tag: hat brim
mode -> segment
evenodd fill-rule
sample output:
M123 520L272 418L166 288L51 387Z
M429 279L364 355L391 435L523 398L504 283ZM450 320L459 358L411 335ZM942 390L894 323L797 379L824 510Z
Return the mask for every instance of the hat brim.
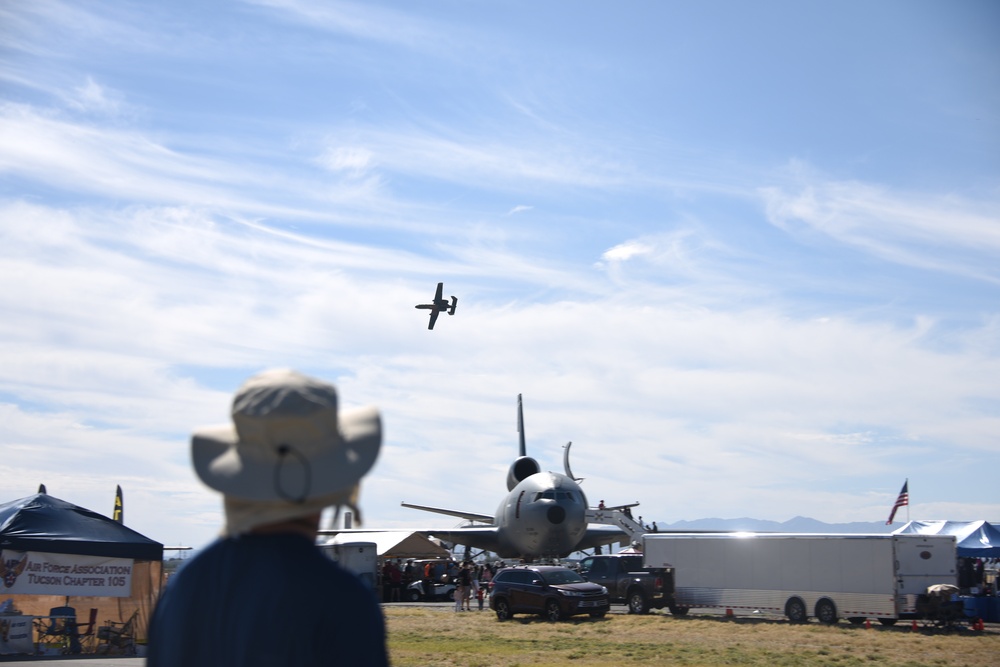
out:
M240 456L237 431L232 424L196 428L191 440L191 453L194 468L200 479L208 486L228 496L255 501L289 500L289 493L278 486L276 468L282 463L277 453L271 458ZM325 448L319 453L310 456L305 464L308 481L300 497L298 489L294 493L296 501L304 502L317 497L326 496L354 486L373 467L379 452L382 438L380 417L377 409L372 406L350 410L343 410L338 415L338 425L343 441L337 446ZM303 461L293 458L286 463L293 466L303 466Z

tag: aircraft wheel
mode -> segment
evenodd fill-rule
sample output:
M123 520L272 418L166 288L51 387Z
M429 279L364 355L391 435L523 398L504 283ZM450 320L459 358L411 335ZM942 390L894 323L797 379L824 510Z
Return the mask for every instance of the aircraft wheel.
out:
M803 623L807 621L808 617L807 611L804 603L799 597L795 597L788 600L786 604L785 613L789 620L794 623Z
M647 614L649 611L649 604L643 592L639 589L635 589L629 593L627 602L628 606L628 613L633 614Z
M545 609L545 618L550 621L556 621L560 620L562 616L562 612L558 602L551 599L546 602Z
M509 604L505 599L501 598L494 601L494 610L499 621L504 621L513 617Z

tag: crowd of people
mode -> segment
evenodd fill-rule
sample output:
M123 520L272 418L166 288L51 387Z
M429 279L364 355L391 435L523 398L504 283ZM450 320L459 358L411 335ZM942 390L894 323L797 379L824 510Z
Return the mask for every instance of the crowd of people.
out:
M422 599L436 599L435 584L450 584L454 586L452 596L455 602L455 611L471 610L474 598L479 609L483 609L488 585L496 571L506 565L501 561L490 563L476 563L470 560L459 562L454 560L436 559L422 561L398 558L385 560L381 569L378 583L383 602L396 602L410 600L408 592L414 582L421 582Z

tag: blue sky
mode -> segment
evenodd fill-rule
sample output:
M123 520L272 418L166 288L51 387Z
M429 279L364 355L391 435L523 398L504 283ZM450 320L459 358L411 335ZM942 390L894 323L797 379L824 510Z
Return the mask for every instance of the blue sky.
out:
M265 367L288 366L336 382L346 405L376 404L383 412L386 437L382 456L362 489L368 527L449 526L448 519L399 508L401 500L488 513L495 509L516 450L515 397L523 393L529 453L547 468L560 470L563 444L573 441L573 466L593 504L639 501L646 520L752 517L782 521L800 514L829 522L884 520L905 478L910 480L913 519L1000 519L995 479L1000 462L1000 6L993 2L548 2L215 2L36 2L0 4L0 452L6 499L30 495L40 483L67 501L110 512L115 484L124 486L127 524L164 543L203 546L220 528L220 501L190 471L188 437L195 426L227 421L230 396L243 378ZM424 312L414 310L442 279L460 307L429 333Z

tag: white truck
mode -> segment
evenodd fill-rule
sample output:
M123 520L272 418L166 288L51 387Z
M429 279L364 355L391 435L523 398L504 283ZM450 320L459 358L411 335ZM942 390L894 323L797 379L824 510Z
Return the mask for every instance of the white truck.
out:
M644 566L658 568L673 568L675 605L680 609L698 608L725 609L727 614L760 612L780 614L795 622L805 622L812 614L823 623L833 623L844 617L857 625L872 617L889 626L901 618L916 618L920 613L918 602L931 584L957 584L957 560L955 536L910 534L890 535L754 533L669 533L645 535L643 542Z

